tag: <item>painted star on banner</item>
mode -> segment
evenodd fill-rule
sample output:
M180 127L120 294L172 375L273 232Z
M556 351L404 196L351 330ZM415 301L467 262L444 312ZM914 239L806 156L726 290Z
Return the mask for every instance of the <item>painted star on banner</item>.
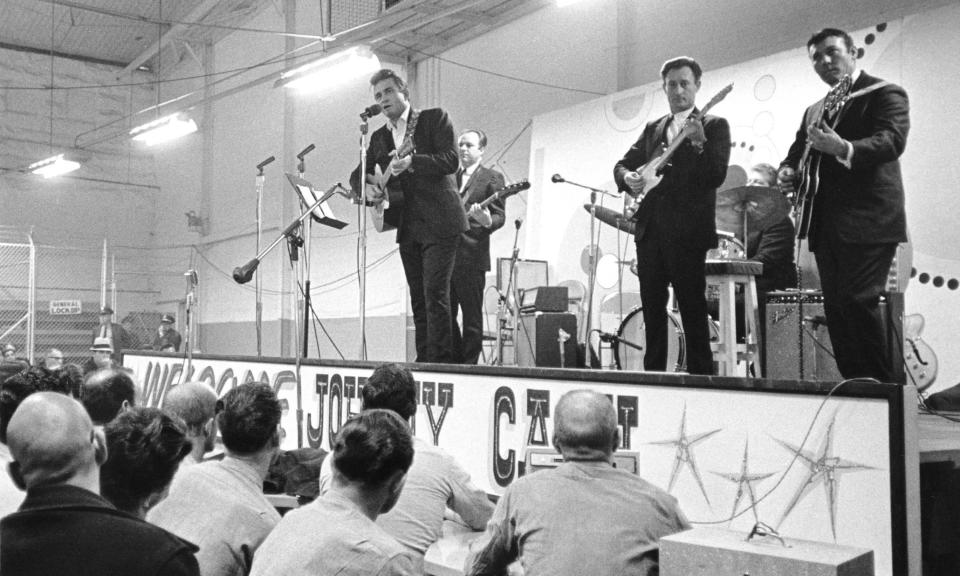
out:
M732 482L737 484L737 490L729 522L731 523L736 515L740 503L745 495L749 497L750 503L750 509L753 513L755 522L759 522L757 507L757 499L753 484L754 482L758 482L774 475L774 473L749 473L749 466L748 454L749 444L749 438L746 439L741 466L739 473L735 473L711 472L714 474Z
M678 435L675 439L648 442L652 445L675 446L675 457L667 492L671 492L684 464L688 465L709 507L710 501L705 489L696 461L693 449L694 445L700 443L723 429L718 429L696 434L688 435L686 428L686 405L684 404L683 413Z
M836 416L836 411L832 417L819 447L816 451L802 450L797 446L779 439L773 438L779 444L796 455L808 470L806 477L796 491L777 524L778 529L800 501L820 484L824 486L833 537L836 543L836 526L840 476L845 473L877 469L870 466L835 456L833 450L833 433Z

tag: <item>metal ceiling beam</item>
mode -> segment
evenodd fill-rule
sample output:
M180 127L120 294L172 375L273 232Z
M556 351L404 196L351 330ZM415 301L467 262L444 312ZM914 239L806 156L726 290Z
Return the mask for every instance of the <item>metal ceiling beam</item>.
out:
M121 71L120 76L128 75L139 68L142 64L154 56L159 54L163 47L176 39L189 28L190 23L198 22L217 6L220 0L205 0L197 6L183 19L182 23L175 24L166 33L162 34L161 38L136 57Z

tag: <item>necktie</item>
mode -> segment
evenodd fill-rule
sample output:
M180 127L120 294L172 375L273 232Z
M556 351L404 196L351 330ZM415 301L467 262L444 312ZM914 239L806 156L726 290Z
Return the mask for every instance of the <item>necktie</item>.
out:
M677 116L673 115L668 123L667 128L667 142L668 144L674 140L678 136L681 127L681 123Z

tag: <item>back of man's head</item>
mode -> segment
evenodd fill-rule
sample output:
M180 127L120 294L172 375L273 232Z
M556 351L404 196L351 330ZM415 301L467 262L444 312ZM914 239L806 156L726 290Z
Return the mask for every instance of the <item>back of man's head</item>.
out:
M362 388L363 410L374 409L384 409L394 411L407 422L417 412L416 397L417 393L415 381L411 372L398 364L389 363L378 366Z
M364 411L344 424L338 433L332 447L333 467L342 481L373 488L379 487L389 480L397 472L406 473L412 462L414 454L409 426L392 410L373 409Z
M104 426L109 457L101 470L100 482L102 495L119 509L139 516L145 504L152 505L151 499L161 499L184 457L191 451L181 422L155 408L139 407L124 411Z
M214 418L217 399L216 394L211 387L205 383L191 381L179 385L171 389L164 398L162 408L165 413L182 419L186 425L188 433L195 436L206 434L205 426Z
M36 392L46 391L70 394L69 383L64 382L57 371L51 371L41 367L35 367L18 373L5 380L0 386L0 442L6 443L6 434L8 425L14 413L20 404L30 395Z
M553 444L566 460L608 460L619 444L619 431L617 427L616 412L608 397L590 390L576 390L564 394L559 400L555 410L555 422Z
M216 402L217 422L225 449L231 453L238 455L252 455L265 449L272 449L279 445L279 434L278 427L282 412L280 403L271 387L262 383L247 383L231 390Z
M92 422L80 403L65 395L52 392L37 392L24 400L10 420L7 430L7 439L12 458L11 473L20 488L29 489L39 486L65 484L85 476L95 478L95 469L107 455L100 436L95 433Z
M82 391L82 401L90 416L96 425L103 425L113 420L123 408L135 406L136 386L131 376L126 371L117 369L104 369L89 374L83 384Z

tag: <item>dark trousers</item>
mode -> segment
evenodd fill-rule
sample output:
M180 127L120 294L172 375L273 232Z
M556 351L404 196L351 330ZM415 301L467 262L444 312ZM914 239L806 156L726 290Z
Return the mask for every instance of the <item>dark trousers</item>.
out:
M477 364L482 353L483 335L483 298L486 276L485 271L466 267L456 266L452 277L450 301L451 311L451 325L454 362L465 364ZM462 329L457 323L457 313L459 307L462 317Z
M410 294L412 311L414 316L417 362L454 363L451 347L451 326L450 283L460 236L456 235L448 238L434 238L423 240L401 240L399 249Z
M896 249L896 243L871 244L852 244L841 242L832 228L820 232L817 238L815 255L824 299L824 310L834 354L840 374L845 378L871 377L883 382L895 382L893 368L887 353L886 331L880 311L879 298L884 291L889 271Z
M714 370L709 340L705 294L705 269L706 249L693 249L675 242L663 242L653 234L649 233L637 241L638 269L647 348L644 354L644 369L662 371L666 369L667 353L667 317L666 308L669 296L668 287L672 283L682 320L686 347L686 361L687 371L692 374L712 374Z

